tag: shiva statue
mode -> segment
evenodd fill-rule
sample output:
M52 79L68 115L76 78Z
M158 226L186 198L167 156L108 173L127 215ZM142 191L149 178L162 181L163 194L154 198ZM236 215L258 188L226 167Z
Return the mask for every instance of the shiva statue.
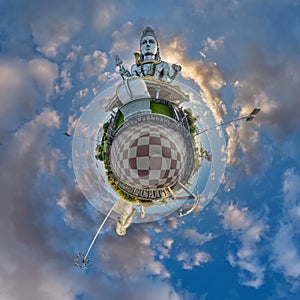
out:
M140 53L134 53L136 62L131 68L131 72L125 69L122 62L118 56L115 57L116 62L116 66L119 66L119 71L123 79L127 78L131 76L146 77L151 77L155 79L164 81L169 82L173 81L177 75L181 70L181 65L172 64L172 71L170 74L170 68L168 63L161 60L158 39L156 34L151 27L146 27L143 31L140 40Z

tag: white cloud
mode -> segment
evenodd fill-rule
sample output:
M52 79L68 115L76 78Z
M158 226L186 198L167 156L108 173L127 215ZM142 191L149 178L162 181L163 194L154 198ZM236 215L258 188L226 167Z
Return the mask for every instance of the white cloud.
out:
M5 136L9 130L10 131L21 125L20 123L23 118L27 119L34 116L36 109L40 108L48 99L48 97L54 92L54 83L57 77L57 66L44 59L33 59L27 62L18 60L0 61L0 94L1 92L0 104L1 108L0 113L1 126L0 127L0 136Z
M149 234L136 226L131 228L123 239L116 236L110 236L102 237L102 241L99 245L98 257L101 261L101 269L106 268L111 274L117 278L130 278L128 279L138 278L143 275L149 274L150 275L158 275L164 278L169 277L169 273L161 263L155 259L155 251L151 249L150 244L151 239Z
M56 87L56 90L57 92L62 94L63 95L66 91L70 90L73 86L72 83L71 72L68 71L63 69L62 71L61 69L60 76L61 82L59 86Z
M170 277L170 273L167 271L166 270L164 266L161 262L156 261L151 263L147 266L147 269L151 275L160 275L163 279L168 278Z
M282 224L277 232L273 242L273 246L274 264L275 268L282 272L286 278L291 277L295 279L299 279L300 275L300 255L297 247L294 240L295 232L295 228L290 224Z
M130 71L130 67L135 61L133 53L137 51L139 53L139 40L141 33L139 29L131 22L127 22L119 28L112 33L113 41L110 53L114 56L117 55L121 58L125 67Z
M169 231L171 231L179 227L182 221L180 218L172 216L167 217L164 221L165 223L168 227Z
M31 60L30 60L28 64L28 68L29 74L34 82L37 83L39 90L41 90L42 94L44 94L46 98L46 100L53 91L53 85L58 75L58 70L57 65L47 60L40 58L36 58Z
M116 5L115 3L110 2L106 1L106 3L104 2L105 3L98 2L99 4L94 8L93 17L94 24L95 28L102 30L103 30L107 29L116 18L117 14L119 13L119 9Z
M73 187L67 186L59 192L59 195L57 201L57 205L64 209L64 215L63 217L66 224L70 227L83 230L83 229L87 231L94 226L94 222L92 222L92 216L98 216L97 211L94 210L92 214L90 210L89 211L90 204L83 195L78 186Z
M252 50L244 67L247 71L246 76L243 71L238 79L238 83L235 84L237 96L234 102L234 108L239 112L239 116L246 116L255 106L263 109L251 123L245 122L240 122L238 126L233 130L228 131L230 148L228 150L228 163L233 164L239 164L238 170L239 174L252 174L260 170L265 170L270 167L273 159L273 146L279 146L282 150L284 155L298 157L294 149L297 144L295 138L300 125L298 112L300 108L298 98L300 91L298 80L300 74L293 57L283 61L271 53L266 54L262 53L257 50ZM261 138L264 134L268 135L270 140L268 144L263 144ZM233 159L236 157L240 159Z
M172 246L174 242L174 239L170 238L166 238L163 240L163 244L167 249L171 249Z
M224 207L223 212L223 224L225 229L231 230L238 239L240 243L239 248L235 254L231 250L228 256L228 260L233 267L236 267L240 270L239 275L241 284L257 288L264 284L264 279L265 267L260 260L261 253L259 251L258 246L267 228L264 220L256 218L255 216L248 212L246 208L241 209L233 204L231 204Z
M230 205L226 207L223 213L223 218L224 218L223 222L225 229L235 230L236 231L244 229L248 227L249 227L250 223L247 217L247 210L246 208L240 209L232 204L230 204Z
M82 89L76 93L76 96L79 98L83 98L87 96L89 92L89 89L87 88L83 88L85 89Z
M106 53L99 51L101 50L96 50L91 53L83 56L82 58L83 74L84 77L89 77L101 74L101 73L107 65L108 61Z
M292 208L292 209L299 204L299 200L300 188L299 181L300 183L300 176L296 174L294 170L293 169L289 169L285 172L284 177L283 188L285 204L285 208Z
M205 45L204 51L206 51L206 52L211 49L215 51L222 47L224 43L224 36L220 36L219 38L215 39L213 39L209 37L204 41L204 47Z
M100 86L103 85L103 81L113 80L114 75L104 71L108 64L108 57L106 53L89 45L81 45L73 42L67 54L65 61L61 64L59 81L56 87L56 92L63 96L68 91L72 89L71 94L76 89L80 89L76 93L76 99L80 99L84 97L89 93L93 92L96 90L100 90ZM95 81L95 75L99 81L99 82ZM99 78L105 78L105 80L100 81Z
M176 257L178 261L182 263L182 265L183 269L187 270L191 270L195 267L197 267L202 266L202 265L211 261L211 257L209 253L204 252L200 251L192 253L190 252L182 251L184 252L180 252Z
M227 126L226 129L225 128L227 134L230 138L228 139L227 152L227 156L226 163L229 165L237 165L239 162L240 161L239 156L238 149L239 151L238 142L238 136L233 126Z
M117 79L120 79L120 75L118 73L102 72L103 73L99 75L97 79L99 83L111 82Z
M56 111L48 109L44 109L41 114L37 116L33 122L38 126L42 125L51 128L51 127L58 128L59 128L60 124L60 119Z
M169 284L165 282L161 281L156 281L148 279L148 280L143 281L139 281L132 284L132 289L130 293L130 294L124 296L124 292L120 294L120 298L113 298L116 300L122 298L127 299L138 300L142 299L149 300L157 299L172 300L178 300L182 299L181 295L176 292L173 287Z
M49 213L48 201L50 197L52 180L58 176L58 164L61 156L58 150L49 145L49 141L52 130L60 126L60 120L56 111L45 109L31 121L20 127L1 150L0 167L5 169L6 176L2 176L0 180L1 198L1 205L6 208L0 212L0 238L5 241L0 248L0 265L7 261L10 266L1 268L0 281L1 296L7 299L44 299L39 289L41 283L40 274L40 266L50 259L53 254L51 247L47 246L47 236L52 230L43 223L44 215Z
M174 243L174 239L167 237L168 238L164 238L162 242L162 245L159 245L156 247L158 252L160 253L159 258L161 260L165 258L169 258L170 256L170 252Z
M213 239L215 237L211 234L213 233L205 233L203 234L199 233L194 229L185 229L182 234L182 237L188 240L190 240L189 241L191 245L195 245L197 246L202 245L207 242Z
M209 14L211 18L215 15L222 16L222 17L226 16L228 18L230 15L232 18L232 14L236 13L235 9L239 7L239 5L240 1L236 0L221 0L214 2L207 0L197 1L199 0L187 0L188 4L191 5L192 9L191 7L192 12L198 15L202 15L200 16L206 18ZM226 9L223 8L226 7Z
M198 60L194 60L189 58L186 52L186 47L184 42L180 36L176 36L168 43L163 44L163 55L169 63L170 62L180 64L182 67L182 74L184 78L191 79L196 82L199 86L201 90L200 91L202 95L204 100L212 111L217 122L221 122L223 118L224 114L226 114L226 108L223 102L219 93L220 88L225 84L224 78L221 72L215 63L209 61L205 62Z
M279 222L279 228L275 235L272 243L273 249L273 256L272 254L274 268L283 273L287 280L292 280L294 284L300 284L300 253L296 243L296 241L300 235L299 225L300 223L300 219L298 213L300 205L300 177L293 169L289 169L284 173L283 192L282 216Z
M68 118L68 133L71 134L73 133L79 121L79 118L75 118L77 117L73 114L74 115L70 115Z
M59 19L55 16L48 14L39 19L35 22L32 25L33 38L38 45L38 50L50 57L55 57L58 52L58 48L62 45L70 41L71 37L74 32L80 28L80 23L78 19L73 18L69 19L67 18Z
M58 5L47 3L43 1L43 3L33 3L33 1L28 5L32 10L39 11L38 15L30 11L31 19L31 28L34 41L37 45L37 49L48 57L56 57L58 53L59 48L70 41L72 37L82 26L82 18L79 16L83 13L77 8L77 5L73 5L73 13L69 13L70 6L68 7L71 2L67 1L65 3Z

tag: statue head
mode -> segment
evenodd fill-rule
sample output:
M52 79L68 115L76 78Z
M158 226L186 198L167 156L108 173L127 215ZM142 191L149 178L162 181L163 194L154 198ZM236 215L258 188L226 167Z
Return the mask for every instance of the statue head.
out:
M156 59L160 57L159 52L159 45L157 37L154 31L151 27L146 27L143 31L140 41L140 52L142 56L149 55L154 55Z

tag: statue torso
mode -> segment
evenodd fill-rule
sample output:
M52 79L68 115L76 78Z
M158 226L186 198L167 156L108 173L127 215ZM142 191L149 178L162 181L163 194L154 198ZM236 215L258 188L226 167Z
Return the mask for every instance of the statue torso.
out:
M158 63L157 64L152 62L142 64L138 66L134 64L131 69L131 74L134 76L144 77L147 76L151 76L155 79L163 79L169 72L169 67L167 63L163 61L162 61Z

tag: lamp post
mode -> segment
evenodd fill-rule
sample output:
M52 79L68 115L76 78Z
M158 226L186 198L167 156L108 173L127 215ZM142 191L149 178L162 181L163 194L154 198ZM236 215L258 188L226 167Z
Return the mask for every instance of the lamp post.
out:
M75 259L74 260L75 266L80 268L81 269L87 269L88 266L90 262L88 256L94 244L104 225L111 214L113 210L118 202L117 202L113 205L98 229L98 230L94 236L94 237L86 253L82 252L78 253Z
M209 128L207 128L198 133L197 132L194 136L200 135L203 134L203 133L211 130L222 126L228 124L242 120L245 120L247 122L252 121L254 118L261 110L260 108L254 108L251 112L251 113L246 116L237 118L224 122L221 123Z

